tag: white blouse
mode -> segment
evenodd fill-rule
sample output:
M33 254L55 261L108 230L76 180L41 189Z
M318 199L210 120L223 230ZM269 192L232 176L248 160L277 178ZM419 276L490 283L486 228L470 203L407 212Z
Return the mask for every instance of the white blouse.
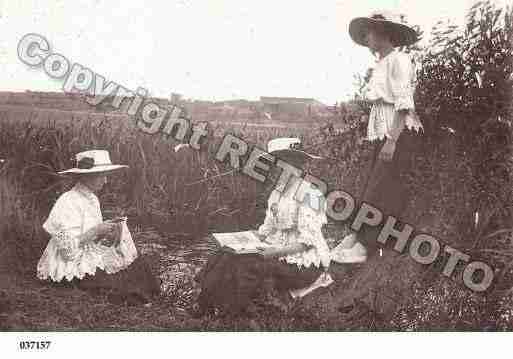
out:
M319 268L321 264L327 269L330 263L330 251L326 241L322 233L322 226L327 223L326 208L326 202L321 192L316 190L310 197L310 204L306 203L301 203L296 200L295 194L303 179L290 180L292 181L283 193L275 189L271 194L268 200L268 206L264 222L258 229L259 234L266 236L266 241L279 246L284 246L301 243L314 247L306 251L280 258L288 263L295 264L299 267L309 267L313 265ZM298 229L294 231L287 231L293 228Z
M374 103L373 104L369 118L367 137L370 142L377 139L390 138L392 130L397 125L394 120L398 110L409 110L409 114L406 117L405 127L419 131L423 126L415 113L414 96L416 77L415 67L409 55L393 49L392 52L377 62L370 79L364 90L364 98Z
M79 183L69 191L61 195L52 209L48 218L42 227L50 234L51 238L37 266L37 275L41 280L50 279L57 282L65 278L70 281L74 278L82 279L86 274L95 275L97 267L109 274L115 273L127 267L132 263L137 256L137 250L127 227L124 223L120 242L118 246L109 247L94 243L79 246L79 236L91 228L103 222L99 201L96 195L87 187Z

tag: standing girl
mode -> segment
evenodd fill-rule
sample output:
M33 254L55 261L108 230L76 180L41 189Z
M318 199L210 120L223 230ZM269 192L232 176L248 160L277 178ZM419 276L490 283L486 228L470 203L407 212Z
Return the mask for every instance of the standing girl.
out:
M417 31L401 22L402 18L391 13L385 11L372 14L368 17L359 17L352 20L349 27L349 34L355 43L367 47L378 59L370 79L364 91L365 98L372 103L368 126L367 139L375 143L375 152L369 177L360 197L361 201L368 203L381 210L385 218L391 215L399 220L409 201L408 194L403 182L401 174L407 170L416 133L423 128L415 112L414 98L415 82L415 69L413 61L408 54L401 52L397 48L414 44L418 40ZM376 286L371 282L383 279L383 274L372 264L378 262L383 263L382 251L377 244L377 237L381 228L364 225L359 232L349 235L337 249L337 256L340 262L351 262L351 250L358 241L367 248L369 261L362 272L355 278L352 286L343 302L351 307L356 299L362 301L375 310L375 297L371 293Z

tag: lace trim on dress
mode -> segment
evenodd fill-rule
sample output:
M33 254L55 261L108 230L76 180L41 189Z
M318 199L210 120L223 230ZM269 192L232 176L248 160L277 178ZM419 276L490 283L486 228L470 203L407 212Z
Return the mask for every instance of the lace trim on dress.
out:
M372 108L369 118L367 133L367 140L371 141L380 140L387 138L391 138L390 134L394 128L396 111L394 105L383 103L376 103ZM405 128L415 131L419 133L423 130L423 126L415 112L410 110L410 111L405 120Z
M81 243L83 233L93 226L102 222L102 217L98 200L94 194L84 186L77 184L71 191L67 192L60 197L52 209L48 219L42 227L52 236L37 266L37 274L40 279L50 279L58 282L65 278L70 281L74 278L82 279L86 274L95 275L98 268L110 274L115 273L128 267L138 255L127 225L123 223L121 233L121 239L118 247L106 247L96 243Z
M54 235L57 250L60 255L63 259L63 260L67 262L72 261L76 258L77 252L77 248L75 245L75 241L73 237L66 232L61 230Z
M312 265L312 264L319 268L321 264L328 269L331 258L329 252L329 248L323 235L322 230L322 226L327 223L327 218L324 212L318 212L306 205L301 207L298 214L298 233L295 238L295 243L302 243L313 248L304 252L285 257L285 260L289 263L296 263L299 267L303 266L308 267Z
M315 193L311 192L307 200L302 203L298 202L295 196L295 187L290 187L293 189L282 193L276 190L271 193L268 202L268 206L264 222L258 229L259 234L265 235L267 241L278 246L285 246L296 243L303 243L314 248L304 252L280 258L288 263L292 263L296 264L300 267L304 266L308 267L312 264L318 267L322 264L327 267L329 264L329 249L322 233L322 227L327 221L325 210L326 202L321 192ZM315 203L310 203L313 199ZM297 229L292 231L289 229Z

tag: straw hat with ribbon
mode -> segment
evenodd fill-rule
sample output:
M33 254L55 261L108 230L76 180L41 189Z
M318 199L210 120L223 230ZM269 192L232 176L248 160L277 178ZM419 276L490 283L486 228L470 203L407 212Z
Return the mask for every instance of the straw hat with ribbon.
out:
M60 174L106 174L124 168L129 168L125 165L118 165L112 164L110 157L109 152L104 150L92 150L79 153L75 156L77 163L76 167L63 171L57 173Z
M358 44L364 46L368 46L365 40L367 32L372 28L378 26L383 27L389 36L394 47L408 46L413 44L419 40L417 33L413 28L407 25L402 22L404 16L387 11L378 11L373 13L368 17L359 17L355 18L350 22L349 29L349 33L352 39Z
M295 160L300 160L301 164L306 162L308 160L320 160L325 158L307 152L302 149L302 144L300 138L277 138L269 141L267 144L267 153L277 157L286 162L292 162L291 165L297 164ZM186 184L186 186L190 186L202 183L221 177L235 173L237 169L233 169L226 172Z
M287 158L291 156L305 160L316 159L322 159L322 157L308 153L302 150L302 146L300 138L275 138L277 139L270 140L267 145L267 152L276 156L277 157L283 157Z

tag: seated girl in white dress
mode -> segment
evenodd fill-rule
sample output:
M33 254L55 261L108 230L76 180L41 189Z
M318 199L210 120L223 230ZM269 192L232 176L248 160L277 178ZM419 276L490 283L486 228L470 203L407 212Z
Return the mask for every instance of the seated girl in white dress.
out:
M260 255L239 255L220 251L212 257L198 277L201 287L201 293L199 297L199 314L214 308L232 314L239 314L252 308L251 301L272 287L282 294L292 297L302 296L316 287L328 285L333 281L327 272L330 264L330 251L322 232L322 227L327 221L324 198L320 191L310 191L309 201L298 201L296 194L301 185L312 186L299 177L291 177L284 190L276 186L270 196L264 222L258 229L259 237L272 246L261 249ZM299 169L303 168L308 160L320 158L292 148L299 143L299 139L281 138L268 142L268 152L274 156Z
M37 265L37 275L39 279L54 282L73 282L83 289L108 289L114 298L135 300L147 302L152 295L159 292L159 285L146 264L139 257L124 217L117 220L103 221L99 200L95 193L99 192L106 182L106 176L128 166L112 165L108 151L93 150L76 154L77 167L58 173L71 177L77 183L71 190L61 195L55 204L43 226L51 238Z

